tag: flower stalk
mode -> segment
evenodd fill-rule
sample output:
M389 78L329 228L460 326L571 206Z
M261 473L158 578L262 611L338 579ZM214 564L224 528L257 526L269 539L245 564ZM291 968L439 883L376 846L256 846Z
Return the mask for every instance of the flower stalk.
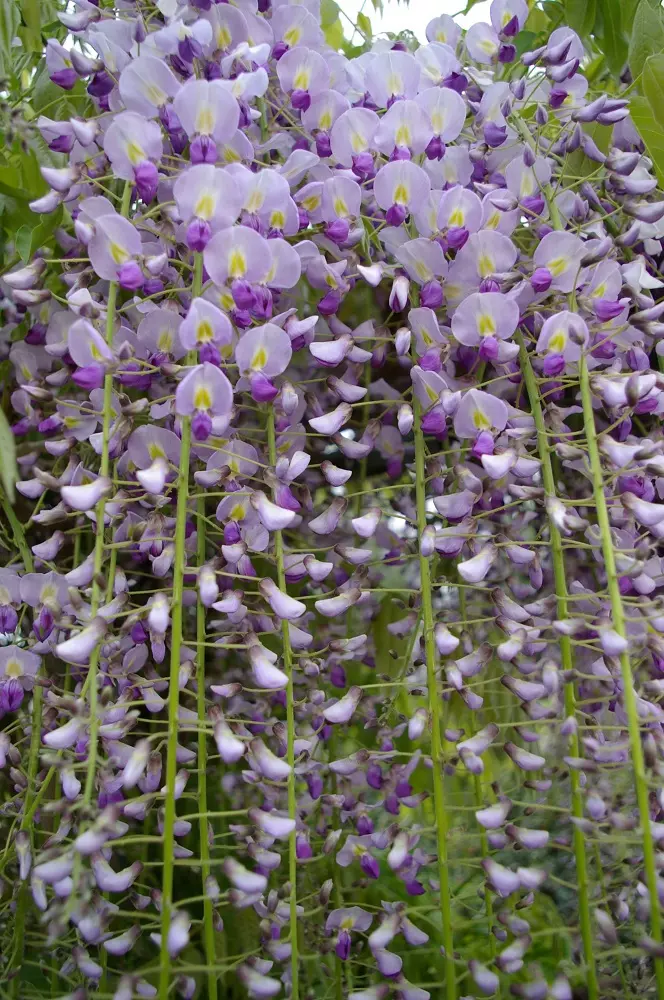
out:
M624 709L627 720L630 750L641 830L645 879L650 905L650 923L652 937L658 947L662 945L662 923L658 885L658 876L651 822L648 779L646 773L635 687L629 652L627 648L619 655L623 692ZM586 355L582 353L579 365L579 375L585 437L592 480L594 504L599 531L611 611L612 627L621 639L628 643L624 610L615 558L615 554L593 408L593 395ZM657 987L657 998L664 998L664 958L655 956L653 960Z
M444 784L441 727L440 699L437 677L437 653L434 638L435 621L432 600L432 586L429 560L422 552L422 537L427 525L426 510L426 495L425 440L421 424L422 413L419 401L414 394L413 406L414 420L415 474L419 576L421 596L424 649L431 731L431 749L437 864L440 898L439 904L442 923L442 946L444 950L445 978L445 1000L456 1000L457 994L452 923L452 911L448 867L447 828L447 809Z
M579 899L579 919L583 948L588 1000L598 1000L599 992L594 952L589 880L585 838L579 823L573 826L573 841ZM519 333L519 360L536 429L537 449L541 464L542 480L547 498L556 499L557 493L549 439L537 380L523 336ZM548 517L551 556L558 618L566 621L569 610L564 551L561 533L553 518ZM560 659L565 678L564 701L566 718L576 718L576 690L574 678L575 673L571 639L569 635L560 635ZM570 774L572 815L579 821L583 816L583 796L579 771L571 767ZM575 726L569 737L569 754L578 759L581 755L578 732Z
M289 899L291 993L292 1000L299 1000L299 969L298 946L297 902L297 812L295 761L295 730L294 669L293 654L290 637L289 621L282 617L281 624L284 668L287 678L286 694L287 762L290 768L287 780L288 815L294 826L288 837L288 867L290 887ZM285 569L283 535L281 530L277 530L273 532L274 538L274 554L277 576L277 585L282 592L287 593L287 585ZM269 406L267 420L268 456L270 467L274 471L277 461L276 432L274 407Z
M167 702L168 728L163 833L163 856L159 994L160 1000L167 1000L171 985L171 958L168 942L173 913L174 858L173 854L176 813L175 787L177 771L178 718L179 710L179 678L183 637L183 602L186 555L185 549L187 514L189 503L189 468L191 448L191 417L183 416L181 420L181 435L176 485L176 516L174 542L173 581L171 608L171 645L168 696ZM197 253L194 258L194 282L200 288L202 269L202 256ZM187 357L187 364L196 364L196 351L191 351ZM205 927L205 943L207 948L208 934L206 922Z

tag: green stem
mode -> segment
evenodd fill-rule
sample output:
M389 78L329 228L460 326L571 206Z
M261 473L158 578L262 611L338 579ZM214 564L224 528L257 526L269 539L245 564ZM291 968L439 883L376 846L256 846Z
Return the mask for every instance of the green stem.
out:
M453 944L451 899L449 883L447 849L447 825L442 753L440 699L436 676L436 650L434 638L434 618L429 560L421 554L421 540L426 524L425 455L425 443L421 425L421 405L414 394L413 403L414 417L415 477L420 580L429 708L431 719L431 753L433 768L433 791L438 861L438 875L440 886L440 908L442 923L442 939L445 955L445 1000L456 1000L457 994Z
M624 708L627 718L630 748L642 835L645 877L650 903L650 917L652 938L660 945L662 941L662 926L658 888L657 869L650 817L648 780L646 775L635 689L629 655L626 650L620 656ZM592 402L592 392L585 353L579 361L580 385L584 419L584 428L592 477L594 498L610 601L613 627L621 638L626 639L625 618L616 564ZM659 1000L664 1000L664 958L653 958Z
M26 792L20 829L28 833L33 859L35 853L34 826L31 821L31 807L35 793L35 785L38 767L41 734L42 688L37 681L33 691L33 701L31 721L31 733ZM18 998L20 986L25 943L25 923L30 896L28 880L23 880L19 890L14 922L14 948L9 965L9 971L17 969L15 977L11 982L11 998ZM2 501L12 527L15 542L23 558L25 570L31 573L34 569L32 554L27 544L22 527L8 502L5 507L5 498L3 493Z
M100 641L92 652L84 687L88 697L89 734L85 778L82 800L82 816L86 815L92 803L97 770L99 722L98 697L98 673L101 645ZM105 542L105 517L106 497L102 496L95 507L95 540L93 566L94 570L90 602L90 618L95 617L101 604L105 591L100 585L103 569ZM100 476L108 478L110 467L109 445L112 414L113 374L107 371L104 378L103 417L102 422L102 445L100 463ZM118 282L110 282L109 287L106 321L105 338L107 344L112 345L115 324L118 289ZM75 902L82 866L81 856L77 855L72 875L74 888L70 898L71 905ZM127 217L131 201L132 184L127 182L124 188L121 206L121 216Z
M487 921L487 933L491 960L495 959L496 951L496 939L492 931L493 925L493 907L492 896L487 888L484 893L485 910ZM478 809L482 809L486 805L483 775L475 773L474 782L475 801ZM489 857L489 849L488 836L485 829L482 826L480 836L480 845L482 856ZM497 990L496 997L500 996L500 990Z
M0 490L0 503L6 516L13 534L13 539L22 558L25 569L29 572L33 571L33 565L32 554L26 540L22 524L17 517L10 502L4 491Z
M159 993L160 1000L168 1000L171 976L171 959L168 949L168 937L173 911L174 855L174 829L176 818L175 788L177 771L177 745L179 702L179 681L181 650L183 641L183 605L184 577L186 565L186 525L189 496L189 473L191 442L191 418L183 415L181 422L181 439L176 487L177 499L174 544L173 581L171 615L171 640L168 703L168 731L163 833L163 858ZM196 253L194 260L195 273L202 273L202 256ZM197 358L195 350L187 356L187 365L196 364Z
M573 839L579 896L579 915L586 970L586 982L589 1000L599 1000L598 984L593 945L593 937L589 891L588 868L584 835L579 825L574 823ZM542 477L546 497L556 498L556 486L549 443L538 385L523 337L519 334L520 362L537 434L538 453L541 461ZM559 529L553 519L549 518L550 545L557 605L557 615L560 620L568 618L568 595L562 539ZM562 635L559 640L561 653L561 662L566 680L564 691L564 704L566 717L576 716L576 696L574 679L574 664L570 636ZM583 815L583 799L579 771L571 767L570 771L572 815L580 820ZM576 728L570 738L570 754L573 758L582 756Z
M199 843L203 900L203 938L206 961L209 968L207 976L207 995L210 1000L217 1000L217 988L215 934L213 920L213 906L206 889L206 881L210 873L210 852L208 836L207 741L205 689L205 666L206 610L198 593L196 612L197 666L198 762L198 807L200 811L199 822ZM206 535L205 496L200 496L197 501L197 563L199 570L206 563ZM198 253L195 258L192 293L193 298L200 296L202 285L202 256Z
M295 734L293 668L293 660L288 621L282 618L281 626L282 632L284 665L288 680L286 691L287 741L287 759L290 769L288 780L288 812L291 819L296 820L297 814L295 780L295 757L294 748ZM291 1000L299 1000L298 939L297 916L297 872L296 831L295 826L289 837L290 922L291 966ZM286 593L287 585L285 576L283 539L281 531L274 531L275 557L277 572L277 586ZM268 414L267 433L269 462L272 469L276 466L277 457L274 409L270 406Z

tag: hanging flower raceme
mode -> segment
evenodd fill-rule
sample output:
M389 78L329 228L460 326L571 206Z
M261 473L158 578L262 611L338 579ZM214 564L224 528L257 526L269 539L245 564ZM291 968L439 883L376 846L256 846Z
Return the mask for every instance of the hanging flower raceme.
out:
M375 40L363 16L350 48L337 48L342 25L315 1L229 4L187 0L152 11L87 4L61 14L64 36L48 40L45 71L64 96L35 126L57 161L40 168L47 192L29 204L53 221L34 230L45 242L31 257L17 232L14 265L1 279L3 399L17 456L16 505L4 487L0 516L0 698L4 901L13 918L0 926L1 972L17 992L194 997L238 989L255 998L330 991L359 1000L493 994L569 1000L573 989L595 998L614 981L647 994L662 977L658 868L664 627L660 541L664 534L661 252L663 203L652 163L630 119L628 95L568 26L552 27L548 6L492 0L487 20L464 30L447 14L432 17L421 45L411 33ZM40 979L45 951L57 960Z

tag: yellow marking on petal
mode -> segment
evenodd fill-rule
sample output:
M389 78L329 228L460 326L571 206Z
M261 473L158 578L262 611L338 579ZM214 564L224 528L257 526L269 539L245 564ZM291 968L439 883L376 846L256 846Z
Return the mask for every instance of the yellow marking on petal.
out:
M284 41L289 47L293 47L298 44L302 34L301 28L298 26L294 26L284 33Z
M356 131L352 131L350 137L351 146L354 153L364 152L367 149L365 137L360 133Z
M425 390L428 397L432 402L436 402L439 399L438 394L429 384L425 383ZM425 343L432 344L431 338L425 336Z
M216 38L217 48L224 50L229 48L233 39L226 25L222 25L217 28Z
M431 122L434 130L434 134L439 135L443 131L444 125L444 118L443 114L439 111L434 111L431 115Z
M411 134L410 129L407 124L403 124L396 130L395 141L395 145L407 147L411 145Z
M40 603L45 604L54 602L57 596L57 589L53 583L47 583L42 588L40 592Z
M432 272L423 260L419 260L415 262L414 268L417 274L423 281L427 281L432 280L433 276Z
M161 107L166 103L167 95L159 87L152 83L144 83L143 87L143 91L148 101L157 107Z
M215 123L215 116L212 107L208 105L203 105L199 110L196 118L195 127L195 131L204 135L208 135L213 132Z
M485 224L485 228L495 230L498 226L500 222L500 214L496 209L491 215Z
M552 353L558 354L563 352L567 342L567 335L564 330L560 329L553 334L549 341L547 346L549 351Z
M487 314L483 314L478 317L478 331L481 336L493 336L496 332L495 322L491 316Z
M6 587L0 587L0 604L7 605L11 603L11 597L9 591Z
M94 343L90 343L90 352L95 361L102 361L102 355L99 350Z
M409 198L409 194L408 189L406 185L401 183L396 186L394 194L394 201L395 203L404 205L408 203Z
M65 428L73 429L79 426L79 418L72 416L66 416L63 421ZM7 602L0 601L0 603L9 603Z
M254 188L249 197L245 205L246 211L251 214L257 214L262 207L264 202L264 194L262 190L258 188Z
M567 257L559 257L549 262L548 267L551 274L555 277L560 276L567 268L569 261Z
M163 330L159 335L157 339L157 345L160 351L168 352L172 349L173 343L173 333L169 330Z
M147 159L145 153L141 147L134 141L127 142L126 153L128 158L133 167Z
M5 666L5 677L12 678L19 678L23 676L23 669L19 660L15 659L10 659Z
M389 92L393 95L400 95L403 91L403 81L401 75L394 73L389 78L387 84Z
M341 218L347 217L350 214L347 205L342 197L337 197L334 201L334 211L337 216Z
M295 75L293 81L293 90L307 91L309 87L311 74L308 67L302 67Z
M444 44L448 43L447 42L447 34L444 30L440 30L436 33L435 40Z
M234 309L235 305L234 300L230 292L222 292L219 296L219 302L220 306L224 311L228 312Z
M270 227L274 229L283 230L285 223L285 213L281 210L276 210L271 213L270 218Z
M489 254L483 253L478 257L478 272L481 278L489 277L495 270L495 263Z
M451 213L449 218L448 223L450 227L463 227L465 220L465 214L462 208L458 207Z
M194 392L194 408L197 410L209 410L212 404L211 396L208 388L204 385L199 385Z
M482 50L488 54L493 55L497 48L496 44L490 39L484 39L479 42L479 46Z
M331 127L332 123L332 116L330 110L325 110L320 115L318 124L320 129L324 131L328 131Z
M227 359L232 356L233 350L233 346L230 344L225 344L220 349L220 354L223 359Z
M149 456L153 462L155 460L158 458L166 458L165 452L161 446L156 442L150 442L147 448Z
M197 343L202 344L211 342L214 337L214 332L211 323L207 320L203 320L197 325L196 332Z
M531 196L535 190L536 184L534 175L530 172L525 172L521 179L520 188L520 193L521 197Z
M483 411L476 407L473 413L473 423L478 430L487 430L491 427L491 423L483 412Z
M207 192L199 198L194 208L194 215L204 221L209 221L214 213L216 205L216 199L213 193Z
M111 241L109 244L109 251L113 260L116 265L120 265L126 262L130 258L130 254L122 247L118 244Z
M320 196L316 195L310 195L302 200L302 204L307 212L311 212L318 208L321 202Z
M339 286L338 285L335 275L328 273L325 277L325 282L330 288L335 289Z
M23 376L24 380L28 382L31 380L32 375L30 370L26 364L21 365L21 369Z
M231 250L229 257L228 266L229 276L234 279L243 277L247 269L247 262L244 254L238 247Z
M605 281L594 289L591 293L591 297L598 297L598 298L606 296L606 290L607 290Z
M222 149L222 158L225 163L235 163L241 161L241 157L237 151L233 147L225 145Z
M257 371L262 370L267 362L267 353L264 347L261 345L256 350L253 356L250 366L252 370Z
M241 521L245 518L246 514L246 508L243 504L239 503L232 508L231 513L231 519L235 521Z

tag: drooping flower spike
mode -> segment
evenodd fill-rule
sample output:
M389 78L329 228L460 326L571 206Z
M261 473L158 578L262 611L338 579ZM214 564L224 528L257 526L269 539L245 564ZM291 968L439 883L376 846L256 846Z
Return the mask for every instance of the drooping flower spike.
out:
M62 97L32 122L9 100L13 130L29 141L35 128L49 148L27 204L44 216L29 247L23 229L9 234L12 264L2 276L0 356L16 469L6 446L0 514L0 685L4 921L0 923L0 970L11 994L210 997L330 994L364 1000L493 994L569 1000L573 990L598 1000L608 988L662 995L660 730L664 655L660 542L664 534L661 249L663 205L652 160L636 131L647 99L627 104L657 61L638 74L632 45L630 92L567 25L553 27L551 6L493 0L486 20L467 29L434 10L421 45L410 32L374 38L363 14L351 41L329 3L180 1L156 6L81 4L60 14L61 27L48 42L44 70Z

